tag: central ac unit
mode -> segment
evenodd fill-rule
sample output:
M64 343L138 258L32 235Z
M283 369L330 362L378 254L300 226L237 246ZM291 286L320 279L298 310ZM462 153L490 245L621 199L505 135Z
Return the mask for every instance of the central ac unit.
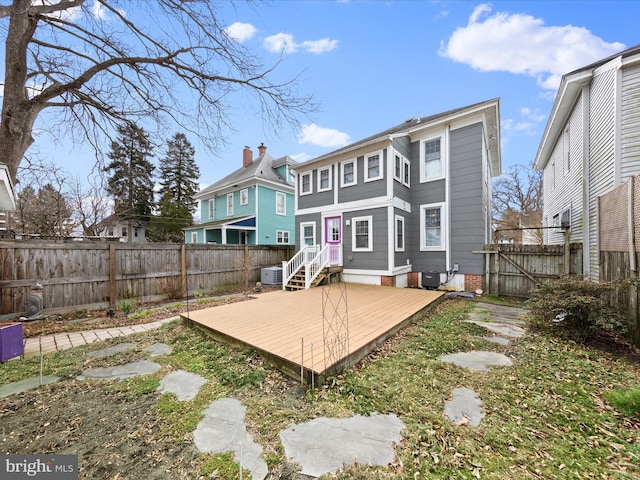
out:
M266 267L261 269L261 283L264 285L277 285L282 284L282 267Z
M440 272L422 272L422 287L426 289L437 289L440 285Z

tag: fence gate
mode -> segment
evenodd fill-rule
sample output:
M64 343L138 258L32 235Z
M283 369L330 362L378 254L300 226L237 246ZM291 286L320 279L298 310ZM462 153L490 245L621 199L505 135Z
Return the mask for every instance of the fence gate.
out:
M582 243L567 243L563 245L530 245L508 244L487 244L482 252L485 256L485 275L484 284L487 293L505 296L529 298L529 290L543 283L557 279L564 274L582 274Z

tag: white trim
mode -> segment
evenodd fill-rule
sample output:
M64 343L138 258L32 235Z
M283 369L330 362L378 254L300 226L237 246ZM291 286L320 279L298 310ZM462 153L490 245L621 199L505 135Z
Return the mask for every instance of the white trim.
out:
M276 191L275 194L275 204L276 202L275 208L276 206L275 211L276 215L286 216L287 213L286 208L286 194L283 192ZM282 203L283 211L279 213L278 208L279 204L278 199L280 196L283 200Z
M364 155L364 181L367 182L373 181L380 180L384 178L384 163L383 150L378 150L380 151L370 153ZM378 175L375 177L369 177L369 159L378 156Z
M360 217L355 217L351 218L352 248L352 252L369 252L373 251L373 216L362 216ZM356 247L356 222L367 222L367 247Z
M313 193L313 187L312 183L313 177L311 170L310 172L307 172L299 174L299 195L301 196L305 195L309 195ZM307 191L303 191L304 183L303 178L305 177L308 176L309 178L308 187L309 185L309 190Z
M399 252L404 252L405 250L406 239L405 232L406 232L405 225L405 219L403 216L395 214L394 219L394 223L393 227L394 237L393 241L394 245L394 251ZM402 245L398 246L398 230L397 225L400 220L402 224Z
M402 180L402 184L409 188L410 188L411 180L410 160L409 160L405 158L403 162L403 170L402 172L403 176Z
M419 216L420 214L420 251L446 251L447 239L447 233L448 229L446 203L444 202L437 202L439 203L426 204L420 205ZM425 221L424 212L428 209L435 209L440 208L440 246L425 246L426 239L425 236Z
M232 192L233 193L228 193L226 196L226 206L227 216L233 216L234 214L234 193Z
M341 212L354 211L388 206L392 204L393 200L385 196L381 196L372 198L337 204L324 205L302 209L298 209L295 213L298 215L315 214L319 213L323 214L333 212L333 216L339 215Z
M331 164L330 166L318 168L317 173L317 192L321 192L330 191L332 188L332 173L333 169ZM328 172L327 182L328 186L323 189L321 185L322 179L322 173L326 171Z
M215 218L215 210L216 212L215 203L215 197L208 200L208 220L214 220Z
M248 188L244 188L240 190L240 195L239 193L240 199L240 204L241 206L246 205L248 205L249 194L248 193Z
M393 154L393 178L399 182L402 182L402 177L403 161L402 161L404 157L396 151L394 149ZM399 170L399 174L397 174L397 170Z
M311 221L309 222L302 222L298 225L300 225L300 234L301 246L302 246L306 245L304 231L305 227L311 226L313 230L313 243L310 245L314 245L318 244L316 234L316 223L315 221Z
M197 244L198 242L198 231L192 231L191 234L191 243L193 244Z
M340 178L340 187L347 187L357 185L357 159L351 159L340 162L339 172ZM353 164L353 181L348 183L344 183L344 166L349 163Z

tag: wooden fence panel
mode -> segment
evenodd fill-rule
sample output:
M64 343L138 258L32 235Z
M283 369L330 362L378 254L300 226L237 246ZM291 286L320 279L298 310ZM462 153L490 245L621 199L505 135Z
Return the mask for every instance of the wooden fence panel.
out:
M101 242L8 240L0 242L0 319L16 317L25 313L32 284L38 282L43 285L44 313L60 313L89 308L115 307L119 301L132 299L139 302L156 301L166 297L165 293L170 282L186 284L189 294L197 292L212 292L230 286L250 286L260 279L260 270L264 267L279 265L294 254L294 246L137 244Z

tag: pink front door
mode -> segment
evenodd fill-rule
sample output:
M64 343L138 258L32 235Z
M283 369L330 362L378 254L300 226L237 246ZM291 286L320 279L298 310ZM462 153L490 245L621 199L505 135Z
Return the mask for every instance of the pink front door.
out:
M324 236L325 234L324 243L332 246L330 253L330 261L332 265L341 264L341 242L342 238L341 225L341 217L326 217L324 220Z

